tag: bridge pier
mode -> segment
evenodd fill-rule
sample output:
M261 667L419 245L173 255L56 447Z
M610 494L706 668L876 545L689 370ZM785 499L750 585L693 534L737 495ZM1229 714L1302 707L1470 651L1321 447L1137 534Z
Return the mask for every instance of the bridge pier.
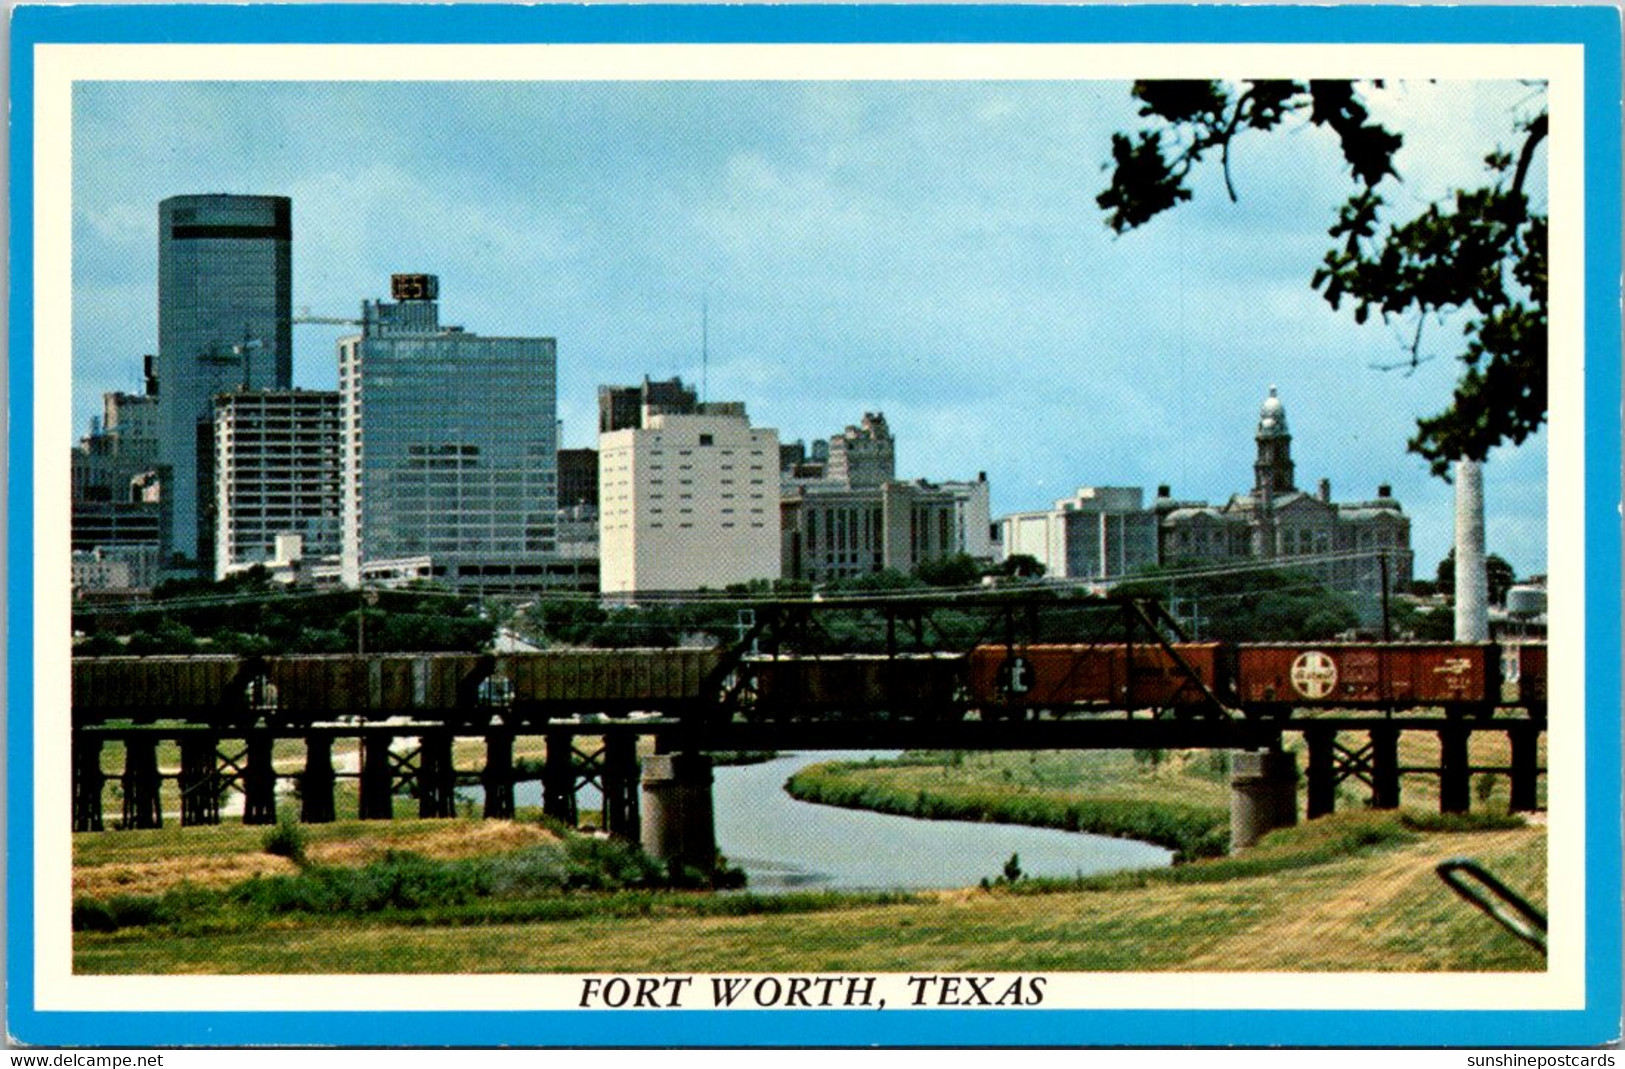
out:
M103 742L99 737L90 737L76 730L72 737L72 767L73 831L103 831L102 797L105 778L101 765Z
M298 782L301 804L301 821L305 823L329 823L335 819L335 805L334 800L335 776L332 764L332 737L311 735L305 739L306 763Z
M486 760L482 775L485 798L483 816L488 819L513 819L515 809L513 767L514 732L509 728L491 727L486 736Z
M1471 769L1469 758L1470 729L1463 725L1454 723L1437 730L1440 743L1440 771L1439 805L1441 813L1467 813L1470 808L1470 791Z
M123 827L127 829L146 829L162 827L161 782L156 753L158 740L150 736L132 736L125 739L125 769L122 781L123 799Z
M550 732L545 737L545 755L543 769L543 808L544 813L574 828L578 822L575 792L576 782L572 736L564 732Z
M455 816L455 771L453 761L453 738L450 732L441 730L421 735L417 780L419 807L419 816L423 818L446 818Z
M181 822L183 826L220 824L220 787L218 739L211 734L190 734L180 738L181 766L178 784L181 798Z
M642 769L641 847L644 851L659 861L689 866L707 873L714 871L717 853L712 804L712 764L708 755L697 753L655 754L644 759Z
M1230 848L1233 852L1252 846L1269 831L1297 824L1297 792L1298 776L1295 755L1276 749L1257 751L1231 751L1231 835Z
M1399 807L1401 790L1398 756L1399 729L1389 726L1373 726L1369 731L1372 768L1372 787L1371 806L1376 809L1394 809Z
M1303 733L1308 750L1306 815L1310 820L1334 813L1336 795L1335 728L1306 727Z
M359 785L359 818L365 820L381 819L388 820L393 818L393 772L391 751L392 736L384 733L371 733L361 737L361 759Z
M1531 722L1507 730L1511 750L1510 773L1510 793L1509 808L1514 812L1532 812L1538 808L1538 740L1541 729L1539 725Z
M601 781L603 801L603 828L613 837L630 842L638 842L640 835L639 796L639 766L636 754L636 738L631 735L615 734L603 738ZM709 770L705 790L709 791Z
M273 737L268 731L253 731L246 740L246 760L243 774L245 801L243 820L244 825L272 824L276 822L276 778L272 755Z

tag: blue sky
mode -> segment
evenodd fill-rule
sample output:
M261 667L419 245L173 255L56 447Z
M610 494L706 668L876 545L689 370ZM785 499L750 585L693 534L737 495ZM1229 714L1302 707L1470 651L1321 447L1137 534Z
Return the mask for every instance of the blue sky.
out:
M886 411L904 477L990 478L995 513L1044 507L1079 485L1171 485L1176 496L1220 501L1251 484L1254 421L1269 384L1278 385L1289 416L1300 488L1329 477L1336 499L1369 497L1387 481L1412 518L1419 575L1430 575L1451 541L1451 490L1403 448L1416 417L1442 408L1457 366L1441 357L1408 376L1370 366L1395 361L1410 324L1356 326L1347 311L1334 314L1308 284L1348 181L1329 136L1305 127L1242 143L1232 161L1239 202L1229 202L1215 173L1199 179L1194 202L1125 237L1112 236L1096 203L1112 131L1138 125L1125 83L623 83L79 83L74 102L74 415L81 432L109 389L139 390L141 356L156 344L157 201L182 192L278 193L294 199L294 304L322 315L354 316L362 299L385 296L392 271L439 274L443 320L480 333L556 336L566 445L593 445L597 385L651 376L701 379L701 302L709 306L709 396L747 401L753 420L790 439L826 436L870 410ZM1527 86L1505 83L1391 84L1372 98L1374 111L1407 137L1389 200L1406 215L1480 176L1480 159L1539 103ZM1546 450L1544 433L1487 465L1488 544L1525 575L1546 570ZM296 327L295 384L332 388L338 327ZM1430 324L1424 350L1447 357L1459 348L1459 324Z

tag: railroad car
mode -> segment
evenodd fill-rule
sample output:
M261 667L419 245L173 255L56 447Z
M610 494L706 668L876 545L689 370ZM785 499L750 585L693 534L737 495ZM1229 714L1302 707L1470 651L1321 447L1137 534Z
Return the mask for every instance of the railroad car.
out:
M966 661L964 654L926 654L763 657L747 658L740 667L750 696L743 708L747 716L759 719L816 719L836 713L879 715L902 719L947 719L963 715L963 704L958 699Z
M1222 643L1177 643L1168 650L1159 645L1085 644L984 645L973 649L969 659L969 688L972 704L994 718L1034 709L1049 710L1058 715L1073 710L1154 708L1189 712L1212 705L1211 695L1225 701L1229 691L1231 650Z
M341 716L384 717L400 716L443 717L472 704L473 689L489 668L491 658L476 654L409 654L389 653L374 655L308 655L265 658L265 681L268 686L260 705L274 711L273 718L281 723L303 723Z
M1504 662L1504 674L1510 685L1509 689L1513 692L1509 697L1513 703L1544 713L1547 701L1547 648L1545 643L1518 643L1506 647L1503 652Z
M1236 652L1236 697L1243 706L1279 709L1294 707L1405 707L1428 706L1493 708L1500 700L1500 648L1493 644L1437 643L1289 643L1240 645Z
M97 722L116 719L143 721L164 718L186 719L241 710L245 703L242 675L243 657L217 655L73 658L72 664L72 706L76 722Z
M720 650L707 648L672 648L668 649L575 649L504 655L497 658L491 691L507 690L513 718L523 720L596 713L620 715L644 710L680 714L701 704L723 657Z

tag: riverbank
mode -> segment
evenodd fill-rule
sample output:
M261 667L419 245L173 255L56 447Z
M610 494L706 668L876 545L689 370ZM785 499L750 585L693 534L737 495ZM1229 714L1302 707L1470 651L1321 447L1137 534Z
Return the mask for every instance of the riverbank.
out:
M263 829L223 828L76 836L76 884L125 887L124 923L112 931L76 931L73 968L80 973L467 973L543 971L1060 971L1261 970L1314 971L1539 970L1542 959L1450 894L1431 872L1439 858L1474 856L1542 908L1545 902L1544 828L1439 833L1406 826L1398 814L1350 813L1276 833L1250 858L1199 861L1170 870L1063 881L1027 881L981 890L895 894L714 895L635 888L601 891L542 889L543 880L524 893L497 893L471 876L471 860L516 878L553 871L537 861L540 843L523 822L413 821L333 826L307 849L333 860L350 853L345 886L374 888L391 871L436 900L403 898L349 911L275 892L273 880L299 872L292 861L273 857L283 875L202 886L177 874L187 860L172 853L187 832L210 832L209 849L227 856L258 852ZM522 846L487 831L490 853L436 860L364 843L372 835L441 850L485 827L521 828ZM166 910L133 904L158 886L168 887Z
M800 770L786 782L786 791L801 801L935 820L966 820L1028 825L1151 842L1174 851L1177 863L1224 855L1228 844L1228 800L1225 767L1205 754L1163 753L1154 760L1118 752L1090 753L1050 751L1011 753L910 753L894 760L823 763Z

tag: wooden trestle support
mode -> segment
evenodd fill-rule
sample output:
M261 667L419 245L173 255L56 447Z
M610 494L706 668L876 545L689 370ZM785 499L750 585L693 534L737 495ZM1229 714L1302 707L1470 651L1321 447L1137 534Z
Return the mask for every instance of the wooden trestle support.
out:
M1310 820L1335 811L1338 786L1349 779L1363 783L1369 790L1370 807L1389 810L1400 806L1402 773L1434 774L1439 779L1439 808L1442 813L1466 813L1471 809L1471 777L1476 773L1507 774L1512 812L1529 812L1538 809L1538 740L1544 725L1534 719L1499 723L1492 727L1452 719L1431 729L1439 739L1440 755L1438 767L1402 767L1399 762L1400 727L1380 724L1365 728L1367 743L1354 748L1340 740L1338 726L1305 726L1301 729L1308 750L1306 814ZM1469 742L1474 731L1497 730L1506 732L1511 747L1509 766L1475 766L1470 762Z

